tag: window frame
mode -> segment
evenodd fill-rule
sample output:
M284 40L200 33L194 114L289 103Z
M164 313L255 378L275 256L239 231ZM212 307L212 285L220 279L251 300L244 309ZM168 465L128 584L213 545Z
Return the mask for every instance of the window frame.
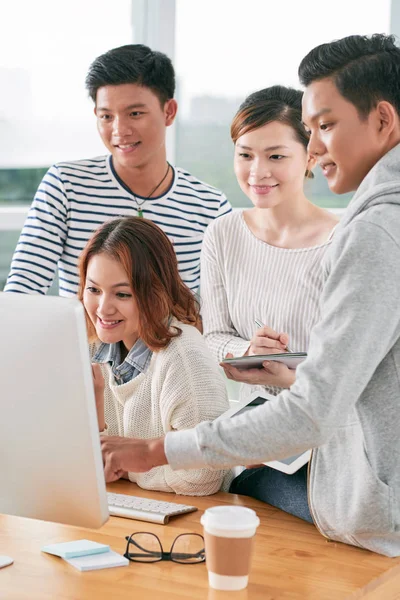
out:
M131 0L131 13L133 36L133 43L142 43L148 45L152 48L164 52L175 62L176 0ZM30 205L8 204L0 206L0 231L17 231L22 229ZM400 38L400 4L395 0L391 0L390 21L390 32ZM167 153L169 161L174 163L175 154L176 134L174 125L167 130ZM329 208L334 214L341 215L345 209Z

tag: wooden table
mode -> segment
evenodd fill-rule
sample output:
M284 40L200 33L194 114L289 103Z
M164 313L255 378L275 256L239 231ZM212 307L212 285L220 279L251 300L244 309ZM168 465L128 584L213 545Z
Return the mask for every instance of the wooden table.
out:
M111 491L194 504L199 507L199 511L172 520L165 526L113 517L99 530L91 530L10 516L0 515L0 554L8 554L15 559L14 565L0 569L0 600L173 600L189 599L198 600L281 600L339 600L364 598L370 600L400 600L400 559L389 559L370 552L325 540L312 525L255 500L242 496L220 493L210 497L200 498L175 497L169 494L145 491L128 482L122 481L108 486ZM261 521L255 540L255 549L248 589L237 592L218 592L208 588L206 565L181 565L169 562L150 564L132 563L127 567L80 573L60 558L39 552L44 544L85 538L109 544L113 550L123 554L125 547L125 536L135 531L152 531L160 537L165 549L169 548L176 535L186 532L201 532L200 516L207 507L222 504L245 505L255 509Z

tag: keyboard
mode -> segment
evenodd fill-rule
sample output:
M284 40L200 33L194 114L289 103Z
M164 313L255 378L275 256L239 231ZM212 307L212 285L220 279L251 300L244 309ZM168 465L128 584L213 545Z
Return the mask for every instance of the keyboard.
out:
M170 502L161 501L123 494L107 493L108 505L110 515L143 521L147 521L162 524L167 524L171 516L175 516L191 512L198 511L197 507Z

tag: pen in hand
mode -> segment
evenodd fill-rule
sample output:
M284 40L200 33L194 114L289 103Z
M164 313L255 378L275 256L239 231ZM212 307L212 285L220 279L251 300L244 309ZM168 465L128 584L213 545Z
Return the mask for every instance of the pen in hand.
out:
M256 319L254 319L255 324L260 328L266 326L258 320ZM292 351L287 345L285 349L285 350L290 353L292 353Z

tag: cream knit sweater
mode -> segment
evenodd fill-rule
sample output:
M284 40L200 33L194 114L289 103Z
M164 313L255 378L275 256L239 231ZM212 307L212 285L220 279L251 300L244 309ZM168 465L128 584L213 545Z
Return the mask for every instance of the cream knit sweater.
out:
M100 365L105 379L105 419L108 427L107 435L141 438L153 438L163 436L170 431L192 428L204 420L212 420L229 408L225 386L222 376L201 335L195 327L173 321L182 331L181 335L172 339L166 348L158 352L154 352L148 369L129 382L116 386L110 366L106 364ZM145 489L173 492L188 495L208 495L217 492L220 488L225 472L208 469L174 471L168 466L154 468L146 473L129 473L129 479Z

